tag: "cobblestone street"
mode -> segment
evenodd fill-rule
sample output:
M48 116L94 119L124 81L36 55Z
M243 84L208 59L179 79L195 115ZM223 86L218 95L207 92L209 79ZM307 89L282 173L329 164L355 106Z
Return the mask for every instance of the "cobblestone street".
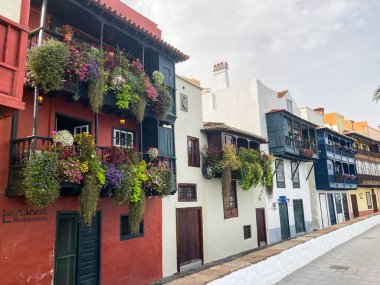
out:
M360 285L367 285L380 284L380 226L376 226L368 231L344 244L338 247L290 275L279 282L278 285L293 284L291 285L304 284L331 284Z

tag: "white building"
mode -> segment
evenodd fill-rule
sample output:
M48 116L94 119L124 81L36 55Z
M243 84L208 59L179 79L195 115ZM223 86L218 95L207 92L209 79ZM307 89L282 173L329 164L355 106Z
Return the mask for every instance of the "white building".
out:
M176 80L177 92L176 96L177 104L177 117L175 131L175 140L177 163L177 194L163 199L162 207L163 217L162 235L163 245L163 275L167 276L201 263L206 263L249 250L258 246L258 231L256 224L258 219L261 226L261 235L266 233L265 222L265 196L261 199L262 189L256 189L248 191L242 191L236 182L232 182L230 196L228 201L223 199L221 178L205 179L202 174L202 164L200 154L202 147L207 146L207 136L211 134L224 138L229 136L243 138L252 146L259 147L259 142L265 141L263 138L223 124L214 123L204 124L202 114L202 89L197 82L177 75ZM265 242L265 237L260 236L261 243Z
M272 197L266 197L267 234L269 244L313 230L309 185L307 180L308 172L307 164L318 156L315 148L316 140L316 126L305 120L301 119L301 113L292 97L288 91L277 92L262 84L260 80L254 80L234 86L230 86L228 75L228 63L222 62L214 66L214 83L213 88L203 92L203 115L205 121L223 122L231 126L269 138L269 145L262 146L263 151L276 154L276 160L273 166L275 170L274 181L274 188ZM305 148L310 149L312 146L314 153L306 152Z

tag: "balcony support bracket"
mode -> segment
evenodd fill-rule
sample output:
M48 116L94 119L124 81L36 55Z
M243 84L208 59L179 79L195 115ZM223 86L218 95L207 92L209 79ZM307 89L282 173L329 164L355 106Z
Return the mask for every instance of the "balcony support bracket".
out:
M306 181L308 181L309 176L310 176L312 171L314 168L314 163L313 161L312 167L310 169L306 178Z
M296 174L298 169L301 162L302 161L298 161L296 162L297 164L295 168L293 172L292 170L292 178L291 178L293 182L293 179Z

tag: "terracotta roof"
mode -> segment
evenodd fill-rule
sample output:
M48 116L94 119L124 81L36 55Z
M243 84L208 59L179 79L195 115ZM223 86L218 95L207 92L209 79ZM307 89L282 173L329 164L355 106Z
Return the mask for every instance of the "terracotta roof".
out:
M285 111L285 109L272 109L266 113L268 114L269 113L273 113L281 111Z
M192 79L179 75L180 74L176 74L176 76L183 80L191 85L200 89L204 89L199 85L195 84L195 83L196 82L192 81L196 79Z
M190 58L189 57L189 56L174 47L165 41L161 39L161 37L151 32L134 21L121 13L121 12L116 10L103 1L101 0L92 0L90 1L94 3L114 16L127 23L132 26L140 32L151 38L163 47L167 49L173 53L178 57L178 62L184 61Z
M288 92L288 90L285 90L277 92L277 97L279 98L283 98Z
M204 127L205 128L200 131L206 132L219 131L227 132L233 134L239 135L246 138L254 140L260 143L266 143L268 142L266 138L260 136L240 129L229 126L224 123L216 122L204 122Z

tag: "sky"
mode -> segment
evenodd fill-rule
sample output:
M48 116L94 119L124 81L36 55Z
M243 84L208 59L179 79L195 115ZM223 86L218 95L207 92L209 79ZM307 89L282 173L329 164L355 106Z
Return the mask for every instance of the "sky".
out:
M235 85L253 79L259 79L267 86L278 91L288 89L299 106L324 107L326 113L337 112L352 120L362 121L366 120L374 127L380 126L380 103L376 104L372 100L373 91L380 85L380 0L218 0L122 0L128 5L155 22L162 31L163 39L190 56L188 61L176 65L176 72L181 75L200 80L203 87L212 87L212 70L215 63L227 60L229 67L230 84Z

